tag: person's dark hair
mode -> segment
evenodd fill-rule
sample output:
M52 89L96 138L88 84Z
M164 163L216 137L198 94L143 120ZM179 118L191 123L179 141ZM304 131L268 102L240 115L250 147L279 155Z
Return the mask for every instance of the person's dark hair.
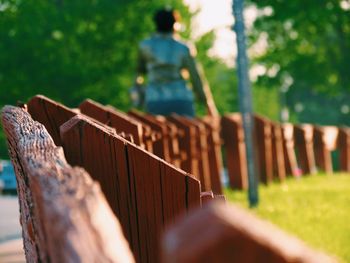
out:
M177 21L177 17L174 10L170 9L161 9L157 11L154 16L154 21L158 32L166 33L171 32L173 31L173 27L176 21Z

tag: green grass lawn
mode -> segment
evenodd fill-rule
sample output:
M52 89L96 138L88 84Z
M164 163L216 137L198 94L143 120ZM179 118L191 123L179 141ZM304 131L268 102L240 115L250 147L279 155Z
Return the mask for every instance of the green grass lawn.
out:
M323 175L325 174L303 177L299 179L291 178L287 179L284 184L276 183L266 186L259 187L260 202L258 207L251 210L260 217L266 219L275 224L289 233L300 238L312 247L319 249L334 255L344 262L350 262L350 174ZM234 191L226 189L225 194L229 201L240 205L248 208L247 193L243 191Z

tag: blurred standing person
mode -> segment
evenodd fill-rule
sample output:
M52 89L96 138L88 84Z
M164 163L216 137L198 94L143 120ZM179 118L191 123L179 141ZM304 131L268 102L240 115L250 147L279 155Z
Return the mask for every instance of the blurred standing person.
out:
M181 41L179 37L176 33L179 15L176 11L169 9L161 9L155 13L154 20L157 31L154 35L142 41L139 45L137 67L137 73L134 87L137 87L138 91L148 113L167 116L174 113L191 117L195 116L193 90L197 98L206 105L208 115L213 116L217 116L218 114L210 89L201 70L196 63L195 58L196 53L195 48L188 45ZM187 85L184 75L184 71L187 71L191 81L192 87L192 91ZM146 74L148 78L147 85L143 86L144 78Z

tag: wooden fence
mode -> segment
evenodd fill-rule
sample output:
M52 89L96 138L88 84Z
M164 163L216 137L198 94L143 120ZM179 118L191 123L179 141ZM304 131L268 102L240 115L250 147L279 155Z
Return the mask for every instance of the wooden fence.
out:
M119 222L112 212L99 186L83 169L70 166L65 160L62 148L56 146L43 125L33 121L30 115L22 109L16 107L8 106L2 110L2 122L8 141L9 151L16 174L20 208L20 217L26 258L26 262L93 262L135 262L122 232Z
M127 130L112 128L102 123L67 108L60 104L42 96L35 96L28 102L28 110L39 121L51 129L53 135L58 136L57 140L63 148L68 162L72 165L78 165L87 170L94 180L99 182L110 206L115 214L119 219L125 235L130 245L137 262L159 262L158 251L157 247L160 235L165 226L173 222L177 216L187 212L193 207L200 206L200 182L183 171L178 169L117 134ZM55 109L56 118L47 118L48 114L38 114L37 111L44 113L46 109ZM115 127L125 127L124 123L118 125L112 121ZM115 113L110 108L104 112ZM157 149L155 144L152 149ZM88 111L85 103L85 111ZM36 105L35 109L32 105Z
M152 153L179 168L189 173L201 182L201 191L212 191L216 194L222 194L221 176L223 167L222 164L220 130L218 123L207 119L191 119L178 116L172 116L166 119L145 114L135 111L131 111L127 114L112 107L102 105L89 99L80 104L79 109L74 110L43 96L39 95L32 98L28 103L28 110L32 115L34 119L44 124L53 138L57 145L62 145L59 128L64 123L79 113L87 116L100 123L115 129L118 134L130 140L142 148ZM55 117L53 118L49 117L52 113Z
M344 127L326 126L319 126L308 124L304 124L294 125L289 123L281 124L272 121L262 116L255 115L254 145L256 150L255 155L257 171L261 183L268 184L274 180L283 181L287 175L298 176L311 174L315 174L318 170L323 171L329 174L333 173L333 163L338 162L340 171L350 172L350 147L350 135L349 128ZM247 189L247 164L245 150L244 134L241 116L238 112L224 115L221 121L221 125L222 129L221 133L224 141L224 149L226 153L226 159L228 175L231 188L236 189ZM338 160L333 160L332 151L338 151Z
M4 109L2 114L12 160L16 169L21 209L21 218L27 260L31 262L75 262L79 261L124 262L181 262L218 261L231 262L233 256L237 261L254 262L272 259L276 262L317 262L321 255L309 249L303 249L291 255L287 245L276 245L274 240L277 235L267 235L263 224L237 212L237 216L220 206L212 205L210 209L195 211L203 203L207 204L214 200L224 200L220 179L222 166L221 157L220 122L207 119L189 119L174 115L167 118L145 115L139 112L123 113L110 106L104 106L90 100L83 102L78 109L73 110L43 96L35 96L28 103L28 110L31 116L22 109L11 107ZM283 181L287 167L294 169L291 138L285 135L287 128L258 116L261 125L256 130L256 137L261 140L257 156L265 173L265 184L275 177ZM236 114L222 118L222 133L225 140L231 136L231 142L226 141L228 163L234 158L239 167L233 166L240 174L240 178L229 170L231 185L238 188L246 186L246 171L244 165L244 139L240 117ZM348 153L346 141L341 143L343 152ZM99 183L106 200L101 196L99 188L91 179ZM62 148L55 146L52 140L63 148L68 165L63 156ZM344 129L340 133L346 139L348 130ZM69 165L78 165L84 168L87 172ZM294 244L292 239L285 238L285 243ZM31 117L43 124L46 128L32 121ZM252 223L253 229L247 224L241 224L247 220ZM167 231L168 227L182 231ZM162 240L164 232L171 233ZM209 231L213 236L205 234L210 228L214 231ZM244 251L233 255L232 251ZM54 242L60 243L57 250ZM220 210L221 215L212 213ZM244 231L237 235L237 229ZM178 168L183 168L194 175ZM130 246L131 254L125 240ZM258 233L264 233L263 238ZM187 258L182 255L192 255Z

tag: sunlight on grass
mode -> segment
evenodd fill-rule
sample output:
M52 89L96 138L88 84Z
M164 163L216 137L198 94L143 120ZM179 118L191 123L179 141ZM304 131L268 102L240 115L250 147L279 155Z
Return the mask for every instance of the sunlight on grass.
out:
M349 207L350 201L350 175L346 174L342 174L328 175L321 174L313 176L307 176L300 179L289 178L284 184L276 183L266 186L259 187L260 203L258 208L252 210L257 215L274 223L286 231L298 237L314 248L320 249L335 255L345 262L350 262L350 211ZM226 189L225 193L229 201L248 208L247 195L245 191L234 191Z

